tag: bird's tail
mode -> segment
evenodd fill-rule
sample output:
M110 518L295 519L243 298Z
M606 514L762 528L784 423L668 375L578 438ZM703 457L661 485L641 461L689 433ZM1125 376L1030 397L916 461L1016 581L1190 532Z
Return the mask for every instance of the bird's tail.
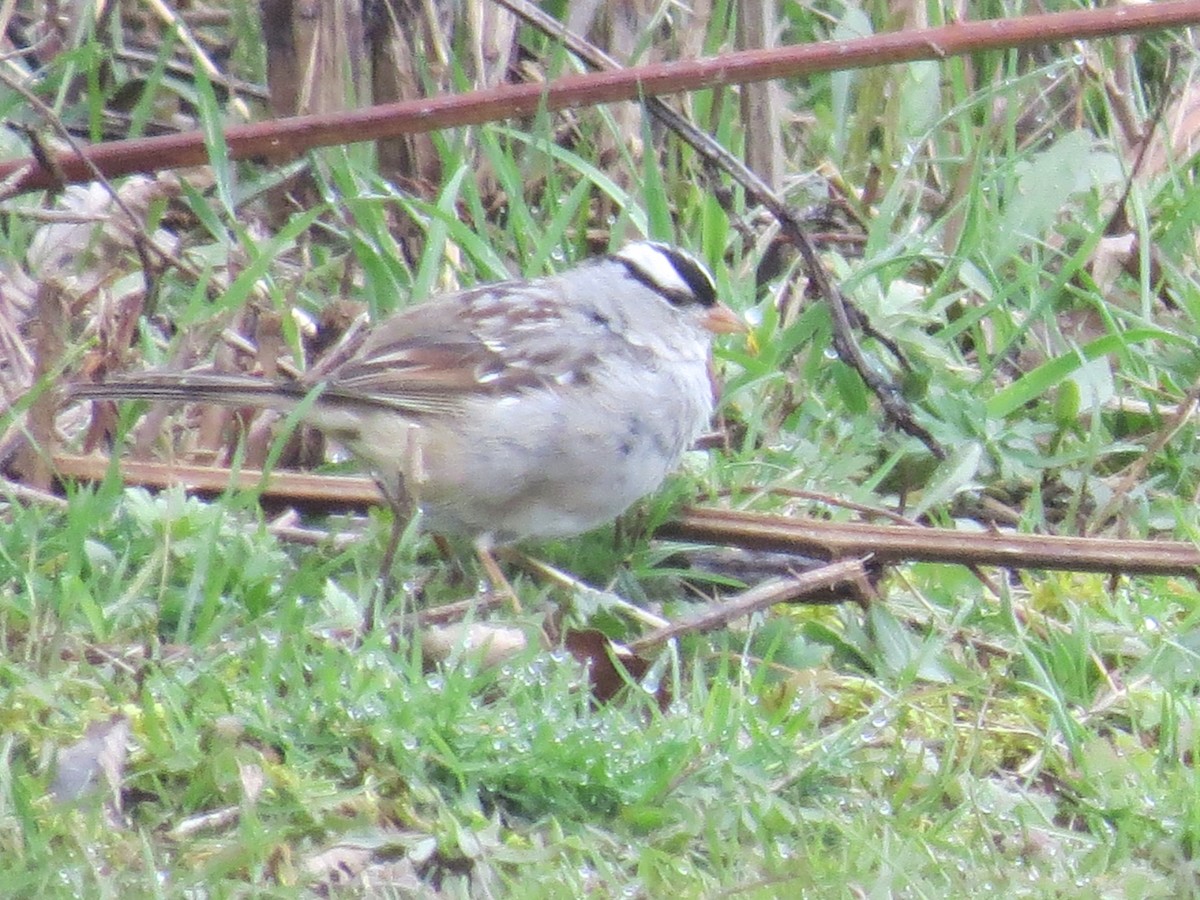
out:
M278 382L250 376L198 373L143 373L135 376L117 377L102 383L81 383L70 386L68 393L72 399L106 400L139 399L157 401L205 402L229 406L244 406L288 412L296 407L313 388L297 382Z

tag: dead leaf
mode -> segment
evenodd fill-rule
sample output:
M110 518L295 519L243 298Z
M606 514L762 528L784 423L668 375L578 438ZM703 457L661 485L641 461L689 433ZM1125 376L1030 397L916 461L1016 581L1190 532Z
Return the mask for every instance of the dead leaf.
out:
M57 752L54 778L50 787L50 794L58 803L74 803L89 794L103 783L111 793L110 803L112 811L121 812L120 789L128 752L128 743L131 731L130 721L123 715L117 714L102 722L94 723L88 726L82 739L76 743Z
M1177 99L1168 107L1159 126L1148 136L1140 170L1136 175L1143 183L1165 173L1173 166L1185 166L1200 145L1200 85L1191 80L1185 85Z
M422 882L419 870L435 857L438 841L427 833L380 829L355 838L348 838L299 860L299 869L306 875L311 887L326 893L330 888L355 886L374 896L386 889L387 895L430 896L430 885Z
M1099 293L1103 295L1110 294L1117 278L1126 271L1129 262L1137 249L1136 235L1131 232L1101 238L1091 258L1091 273Z
M256 764L239 762L238 767L240 783L243 791L244 802L248 805L255 804L266 783L266 777L262 768Z
M606 703L630 682L640 683L651 669L651 662L635 654L627 648L614 642L597 629L574 629L565 634L563 644L571 655L587 669L592 694L597 702ZM670 691L665 685L659 684L655 693L660 708L664 708L670 703Z
M241 807L231 806L193 816L183 820L166 834L169 839L175 841L185 841L202 832L209 831L217 831L231 826L237 822L241 813Z
M427 663L445 662L453 656L469 655L478 659L486 667L495 667L525 649L528 643L525 633L519 629L477 622L473 623L461 623L427 629L422 636L422 652Z
M322 886L331 887L346 886L364 872L372 864L373 848L344 843L333 846L314 855L303 861L303 868L313 881L319 882Z

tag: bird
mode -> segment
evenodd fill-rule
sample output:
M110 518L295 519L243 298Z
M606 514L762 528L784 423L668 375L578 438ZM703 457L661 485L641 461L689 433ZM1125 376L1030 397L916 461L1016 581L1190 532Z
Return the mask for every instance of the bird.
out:
M71 386L73 399L179 401L292 411L351 452L371 470L394 514L393 532L380 569L387 575L406 522L417 511L425 531L471 538L490 580L500 573L490 550L526 540L571 537L609 522L659 486L710 422L716 400L710 362L713 335L748 331L745 321L719 299L712 275L696 257L679 247L640 239L551 276L491 283L433 297L378 320L297 377L275 381L250 375L150 371Z

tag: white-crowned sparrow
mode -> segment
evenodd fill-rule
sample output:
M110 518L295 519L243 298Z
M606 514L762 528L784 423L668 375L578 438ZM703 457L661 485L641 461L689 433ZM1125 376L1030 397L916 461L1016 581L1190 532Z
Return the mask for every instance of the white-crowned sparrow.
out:
M709 421L715 402L709 364L712 334L746 329L740 319L717 299L712 277L690 254L658 242L640 241L554 276L486 285L438 297L399 312L364 330L359 340L295 380L278 382L237 375L149 373L72 387L76 398L197 401L289 411L313 394L301 416L368 463L395 507L419 506L428 530L472 536L482 545L579 534L614 518L634 502L657 488Z

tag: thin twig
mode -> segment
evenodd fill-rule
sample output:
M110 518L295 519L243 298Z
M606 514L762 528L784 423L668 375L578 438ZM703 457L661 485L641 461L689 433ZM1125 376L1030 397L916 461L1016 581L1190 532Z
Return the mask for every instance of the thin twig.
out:
M794 577L771 579L745 591L724 602L712 606L696 616L678 621L652 632L628 645L631 652L639 654L683 635L706 632L725 626L730 622L770 607L844 582L865 579L865 557L836 562Z
M69 506L68 501L61 497L25 484L7 479L0 479L0 495L5 495L25 503L42 505L64 510Z

